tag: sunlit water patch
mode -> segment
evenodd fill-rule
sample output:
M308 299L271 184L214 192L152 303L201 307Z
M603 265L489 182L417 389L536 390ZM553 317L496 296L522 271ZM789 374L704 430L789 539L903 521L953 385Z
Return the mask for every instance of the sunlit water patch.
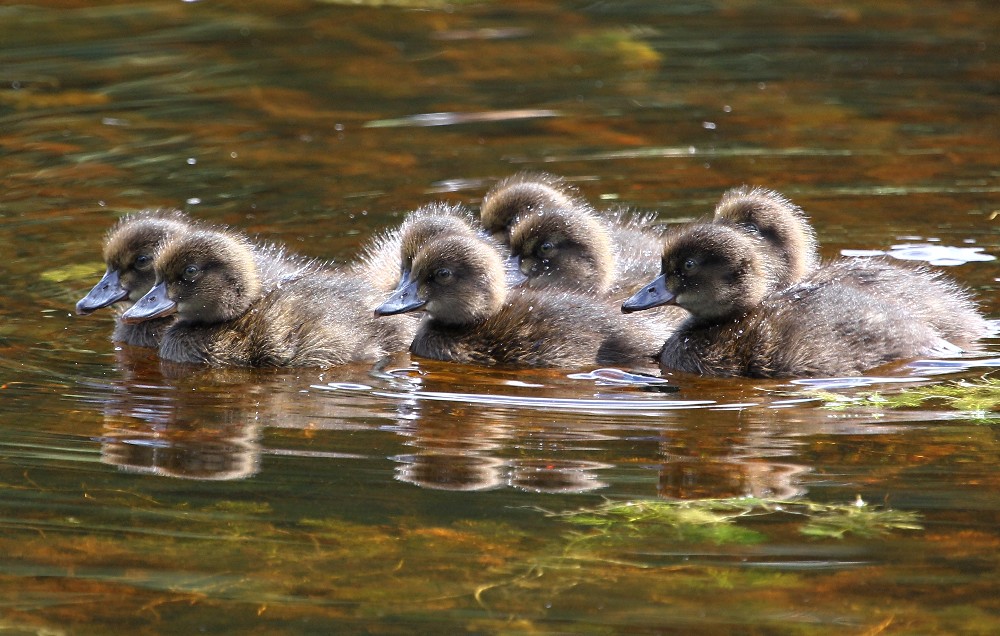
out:
M900 260L922 261L937 266L953 266L962 265L972 262L986 262L996 260L993 255L985 253L983 247L964 247L948 246L931 243L924 244L908 243L893 246L887 250L868 250L846 249L841 250L842 255L852 257L888 256Z

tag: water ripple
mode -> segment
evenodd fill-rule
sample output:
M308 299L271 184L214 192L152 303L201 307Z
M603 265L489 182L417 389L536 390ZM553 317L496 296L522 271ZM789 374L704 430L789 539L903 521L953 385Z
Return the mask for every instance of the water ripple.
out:
M398 399L411 399L435 401L457 402L495 406L520 407L547 410L551 409L593 411L605 412L610 411L645 411L683 409L703 407L718 404L713 400L618 400L530 397L420 391L405 393L397 393L381 391L373 391L373 395ZM313 388L330 390L330 388L318 385Z
M889 250L867 250L845 249L841 250L842 256L855 257L887 256L901 260L923 261L936 266L952 266L961 265L971 262L980 262L996 260L993 255L982 253L984 248L977 247L958 247L933 244L906 243L908 244L893 245Z

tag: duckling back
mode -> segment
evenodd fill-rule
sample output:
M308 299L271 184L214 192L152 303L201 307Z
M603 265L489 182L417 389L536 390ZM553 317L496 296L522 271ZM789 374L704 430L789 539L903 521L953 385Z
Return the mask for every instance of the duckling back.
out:
M364 279L330 269L324 263L291 255L273 245L261 250L239 233L203 230L172 238L161 247L156 258L157 284L122 317L128 320L140 320L173 312L178 316L164 334L159 351L164 360L225 366L330 366L354 360L370 360L407 345L413 333L413 323L401 319L376 323L368 311L377 294Z
M478 238L453 234L435 239L422 248L414 260L411 275L375 313L384 315L420 310L427 312L410 347L413 353L429 358L487 365L575 367L604 363L618 364L651 362L665 334L645 321L626 318L601 300L579 294L550 290L506 289L503 262L495 250Z
M277 367L329 367L356 361L376 360L393 352L405 350L412 339L416 323L401 317L375 321L369 309L376 300L373 291L364 279L332 271L313 270L272 289L259 298L246 313L232 321L213 325L175 325L165 335L160 351L161 357L170 361L207 364L214 366Z
M865 287L854 263L845 273L834 267L821 268L799 283L773 293L775 272L785 271L780 263L772 271L768 251L744 232L724 225L694 225L671 236L664 245L661 276L623 305L623 311L633 311L665 303L676 303L692 314L665 342L659 358L663 368L712 375L743 375L759 377L854 375L889 361L957 351L932 324L910 309L919 299L908 305L878 291L878 285ZM887 269L875 266L868 272L870 280L883 284Z
M934 330L891 302L885 302L856 288L833 281L808 280L770 296L747 314L735 320L709 325L685 324L664 343L660 358L662 368L706 375L764 377L804 377L858 375L869 369L893 361L954 351Z
M923 266L902 266L881 257L840 258L818 269L808 280L825 281L853 287L888 304L894 305L907 314L908 320L923 323L949 342L964 349L974 347L977 340L992 333L993 328L981 313L970 291L939 271Z
M754 238L770 263L775 276L774 291L779 291L797 282L808 279L815 284L826 281L853 287L886 303L890 303L933 330L946 340L961 347L971 346L975 341L991 332L990 326L980 313L969 292L952 280L925 267L901 266L880 258L838 259L826 264L820 264L815 233L803 210L779 193L764 188L743 186L726 191L716 208L714 222L738 228Z
M429 317L424 319L410 347L414 354L428 358L489 366L520 366L577 368L604 364L623 365L648 365L653 362L667 332L648 320L624 318L614 309L589 297L569 292L544 292L516 289L511 291L500 310L481 323L460 328L444 324Z

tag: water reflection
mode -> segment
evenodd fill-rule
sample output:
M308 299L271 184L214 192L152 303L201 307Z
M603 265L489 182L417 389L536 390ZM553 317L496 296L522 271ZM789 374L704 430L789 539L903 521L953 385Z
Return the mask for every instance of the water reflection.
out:
M129 472L198 480L234 480L250 478L259 472L262 454L340 457L360 457L350 453L322 453L262 447L261 439L267 429L289 429L303 431L366 429L370 427L354 423L372 416L369 404L326 400L321 411L302 406L306 385L295 381L295 376L244 369L213 369L159 361L152 350L123 346L116 350L113 379L108 383L87 381L81 400L98 406L103 414L103 430L99 438L102 461ZM362 377L368 372L360 365L352 372ZM344 386L357 387L365 384L345 382Z
M101 462L119 467L123 471L194 480L230 480L250 478L259 471L261 423L257 413L246 409L220 408L210 402L178 399L178 393L185 389L184 383L171 382L169 374L163 374L161 364L150 350L122 346L117 350L114 368L117 376L111 383L100 391L84 397L85 401L94 401L103 413L103 431L96 440L101 444ZM209 390L226 400L226 383L246 382L245 373L238 373L217 379L223 383ZM185 374L175 367L173 376L178 379L191 377L191 368Z

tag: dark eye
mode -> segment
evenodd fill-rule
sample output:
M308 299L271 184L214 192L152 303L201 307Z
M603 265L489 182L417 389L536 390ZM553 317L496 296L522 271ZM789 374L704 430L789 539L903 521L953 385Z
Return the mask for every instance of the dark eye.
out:
M134 265L135 269L142 270L148 269L151 265L153 260L151 256L144 254L140 254L135 258Z
M199 275L201 270L198 266L194 265L188 265L184 270L183 275L183 279L188 282L193 282Z
M547 241L542 243L539 247L539 253L543 256L551 255L555 250L555 245L551 241Z
M743 228L750 233L756 235L760 234L760 230L757 224L752 222L742 223Z
M435 280L439 282L444 282L448 281L452 278L453 274L451 270L446 268L441 268L436 270L434 276Z
M697 263L695 259L690 258L685 260L682 266L685 271L692 271L697 267Z

